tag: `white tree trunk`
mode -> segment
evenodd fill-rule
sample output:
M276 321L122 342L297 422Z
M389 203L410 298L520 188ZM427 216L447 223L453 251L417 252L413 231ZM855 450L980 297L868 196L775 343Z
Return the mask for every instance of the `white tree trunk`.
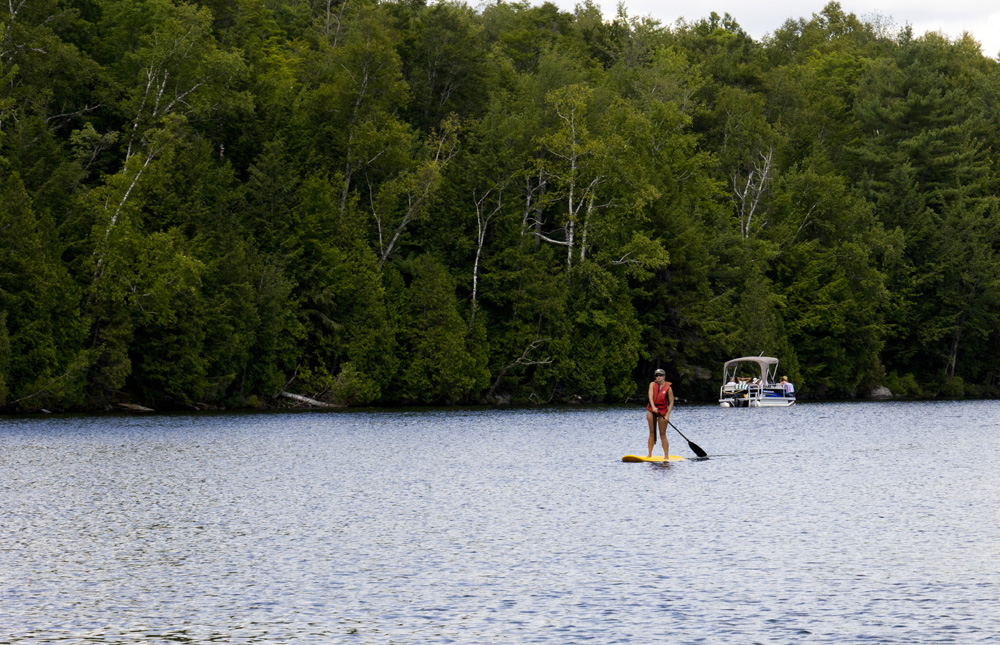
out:
M773 148L764 153L760 153L761 160L755 162L745 181L741 181L737 173L733 175L733 187L736 198L736 205L739 218L741 236L744 240L751 236L751 224L759 206L762 197L766 191L770 179Z
M477 225L477 247L474 261L472 281L471 309L469 326L470 330L473 328L477 307L478 281L478 268L484 243L488 225L492 217L502 209L502 188L497 197L497 203L495 207L488 215L484 213L484 203L493 190L487 190L483 197L476 201L474 192L473 196L476 209Z

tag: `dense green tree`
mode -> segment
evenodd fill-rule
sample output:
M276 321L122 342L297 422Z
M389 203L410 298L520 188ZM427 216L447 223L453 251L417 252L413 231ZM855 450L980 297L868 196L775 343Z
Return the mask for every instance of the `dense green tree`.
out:
M80 320L80 292L59 260L60 248L51 223L33 211L29 196L18 176L10 172L0 187L0 320L0 381L6 401L23 409L36 409L64 401L79 404L87 358L81 347L85 327Z
M886 366L899 372L924 373L944 383L930 388L961 394L961 384L948 382L960 374L955 369L963 343L984 341L997 327L995 301L998 270L994 252L998 245L996 175L989 152L984 145L987 127L978 90L985 73L996 65L984 65L977 49L964 42L953 45L932 34L916 40L905 33L893 56L878 60L861 81L855 113L865 135L856 148L861 185L887 226L899 227L906 243L901 260L889 268L889 286L897 295L888 316L894 328L886 347Z
M971 39L890 30L883 18L861 19L832 1L811 17L789 19L758 43L731 16L712 13L670 25L630 15L623 5L610 20L589 0L567 13L550 3L492 2L477 8L460 2L232 0L33 0L0 7L0 410L97 409L132 400L162 408L274 405L285 392L348 405L479 402L618 401L641 396L651 367L665 367L683 399L711 399L721 361L743 354L777 354L803 396L861 396L882 383L905 395L996 395L1000 390L1000 207L996 151L1000 146L1000 66Z
M487 97L481 89L486 81L488 51L478 44L483 30L474 11L468 5L451 2L439 2L427 7L423 7L414 15L405 15L411 22L404 31L407 35L399 41L402 46L400 56L404 75L413 97L408 110L411 123L425 131L431 131L451 113L461 114L466 118L478 116ZM409 5L395 5L402 10L409 10Z
M406 266L411 275L411 282L401 295L402 304L397 311L405 320L400 339L402 360L400 368L401 378L389 397L395 400L431 403L453 403L463 400L486 385L488 374L485 368L485 348L478 346L468 334L468 327L459 313L453 282L446 269L431 256L421 255Z
M880 382L882 369L880 358L886 334L884 313L888 300L884 277L879 268L892 252L893 239L885 234L873 216L872 208L838 176L810 165L795 168L784 176L776 189L771 238L778 245L772 272L777 282L789 354L796 361L787 369L795 378L801 378L818 392L851 397Z

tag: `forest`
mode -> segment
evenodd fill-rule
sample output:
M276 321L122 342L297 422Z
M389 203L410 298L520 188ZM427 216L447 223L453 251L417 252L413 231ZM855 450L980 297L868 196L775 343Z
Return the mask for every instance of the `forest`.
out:
M707 401L718 395L722 361L742 355L775 355L803 399L863 398L880 385L902 398L991 397L1000 395L1000 172L1000 62L968 35L955 40L845 13L836 1L808 18L790 18L757 42L728 14L667 25L620 9L612 20L589 0L567 13L549 3L382 0L12 0L0 8L0 412L98 411L128 402L160 409L275 407L287 392L339 406L643 401L653 368L663 367L681 401Z

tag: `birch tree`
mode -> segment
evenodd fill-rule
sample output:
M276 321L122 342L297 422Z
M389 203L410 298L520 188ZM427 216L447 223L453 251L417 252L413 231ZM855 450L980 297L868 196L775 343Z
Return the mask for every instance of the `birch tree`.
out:
M239 55L220 49L213 36L211 11L191 5L176 5L168 0L145 0L135 3L105 3L100 29L111 75L126 90L114 109L124 118L121 167L105 176L101 185L79 197L79 211L92 219L90 277L85 306L91 325L88 346L96 357L89 377L91 396L99 402L124 385L136 366L128 351L140 329L160 336L155 354L170 356L174 350L161 343L186 334L178 331L191 321L204 264L193 257L184 238L175 230L163 230L157 222L144 221L147 182L161 182L177 146L190 134L201 119L233 113L246 105L244 98L233 87L245 70ZM174 372L144 356L140 382L156 383L182 398L200 392L208 364L195 352L183 351L173 356ZM193 345L200 342L196 327L188 327Z
M753 161L745 175L738 172L733 173L732 182L734 200L741 238L745 240L752 236L754 217L758 216L757 230L764 226L758 221L763 215L764 206L761 201L765 196L771 179L772 169L773 148L763 152L758 153L759 157Z
M169 115L178 115L193 121L229 112L238 106L247 107L247 102L233 87L246 71L240 55L220 49L212 36L212 14L208 9L186 4L176 5L168 0L142 0L135 3L107 2L108 43L124 54L113 63L119 80L129 89L121 108L128 120L125 136L125 163L139 151L146 130L160 126L160 122Z
M384 264L396 248L400 238L412 221L423 213L441 182L442 174L457 152L459 128L457 118L451 117L443 122L440 130L430 136L421 150L415 151L422 159L378 187L368 182L369 202L378 235L379 257L379 267Z
M494 197L494 190L486 190L482 196L477 199L474 191L473 198L476 214L477 231L476 236L476 249L472 272L471 310L469 324L470 330L474 327L477 305L478 284L479 276L479 266L482 253L490 220L504 208L503 189L496 189ZM491 202L486 201L492 197Z
M339 211L342 216L349 206L350 198L368 172L368 178L377 183L404 157L412 143L412 134L394 114L406 95L407 87L402 78L401 62L393 44L394 35L388 27L390 22L384 6L365 0L352 0L346 8L336 46L324 46L319 51L312 70L306 70L305 82L316 84L304 98L313 113L313 136L335 169L339 170L341 185Z
M138 186L154 162L166 153L185 132L189 122L222 111L225 100L233 94L232 85L244 70L240 57L217 48L211 32L212 12L189 5L176 6L168 0L145 0L139 3L108 3L106 20L108 43L126 54L115 62L120 81L131 88L119 107L127 116L124 138L124 155L119 173L108 177L91 204L97 207L93 257L94 267L91 292L87 298L93 298L93 289L103 277L116 230L135 208L132 202Z
M577 230L584 220L588 209L593 208L598 188L604 179L594 163L595 151L587 122L589 101L593 93L592 88L577 84L553 91L546 98L557 118L555 130L541 138L541 143L552 162L547 162L543 156L539 163L547 175L551 176L558 188L562 207L558 219L561 235L554 237L536 230L535 237L547 243L566 247L566 265L567 275L572 269L574 257L578 252ZM537 222L540 227L545 223Z

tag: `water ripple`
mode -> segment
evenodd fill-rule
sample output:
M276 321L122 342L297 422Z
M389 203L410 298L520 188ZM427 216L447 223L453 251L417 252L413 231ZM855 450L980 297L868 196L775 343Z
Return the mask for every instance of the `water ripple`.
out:
M1000 577L1000 455L995 426L1000 406L993 402L803 404L787 410L723 410L712 407L679 407L673 419L711 458L666 464L623 464L619 456L646 448L643 411L618 407L302 414L16 419L0 419L0 644L83 643L267 643L682 642L955 643L998 642L1000 615L995 599ZM687 443L674 434L670 451L685 455Z

